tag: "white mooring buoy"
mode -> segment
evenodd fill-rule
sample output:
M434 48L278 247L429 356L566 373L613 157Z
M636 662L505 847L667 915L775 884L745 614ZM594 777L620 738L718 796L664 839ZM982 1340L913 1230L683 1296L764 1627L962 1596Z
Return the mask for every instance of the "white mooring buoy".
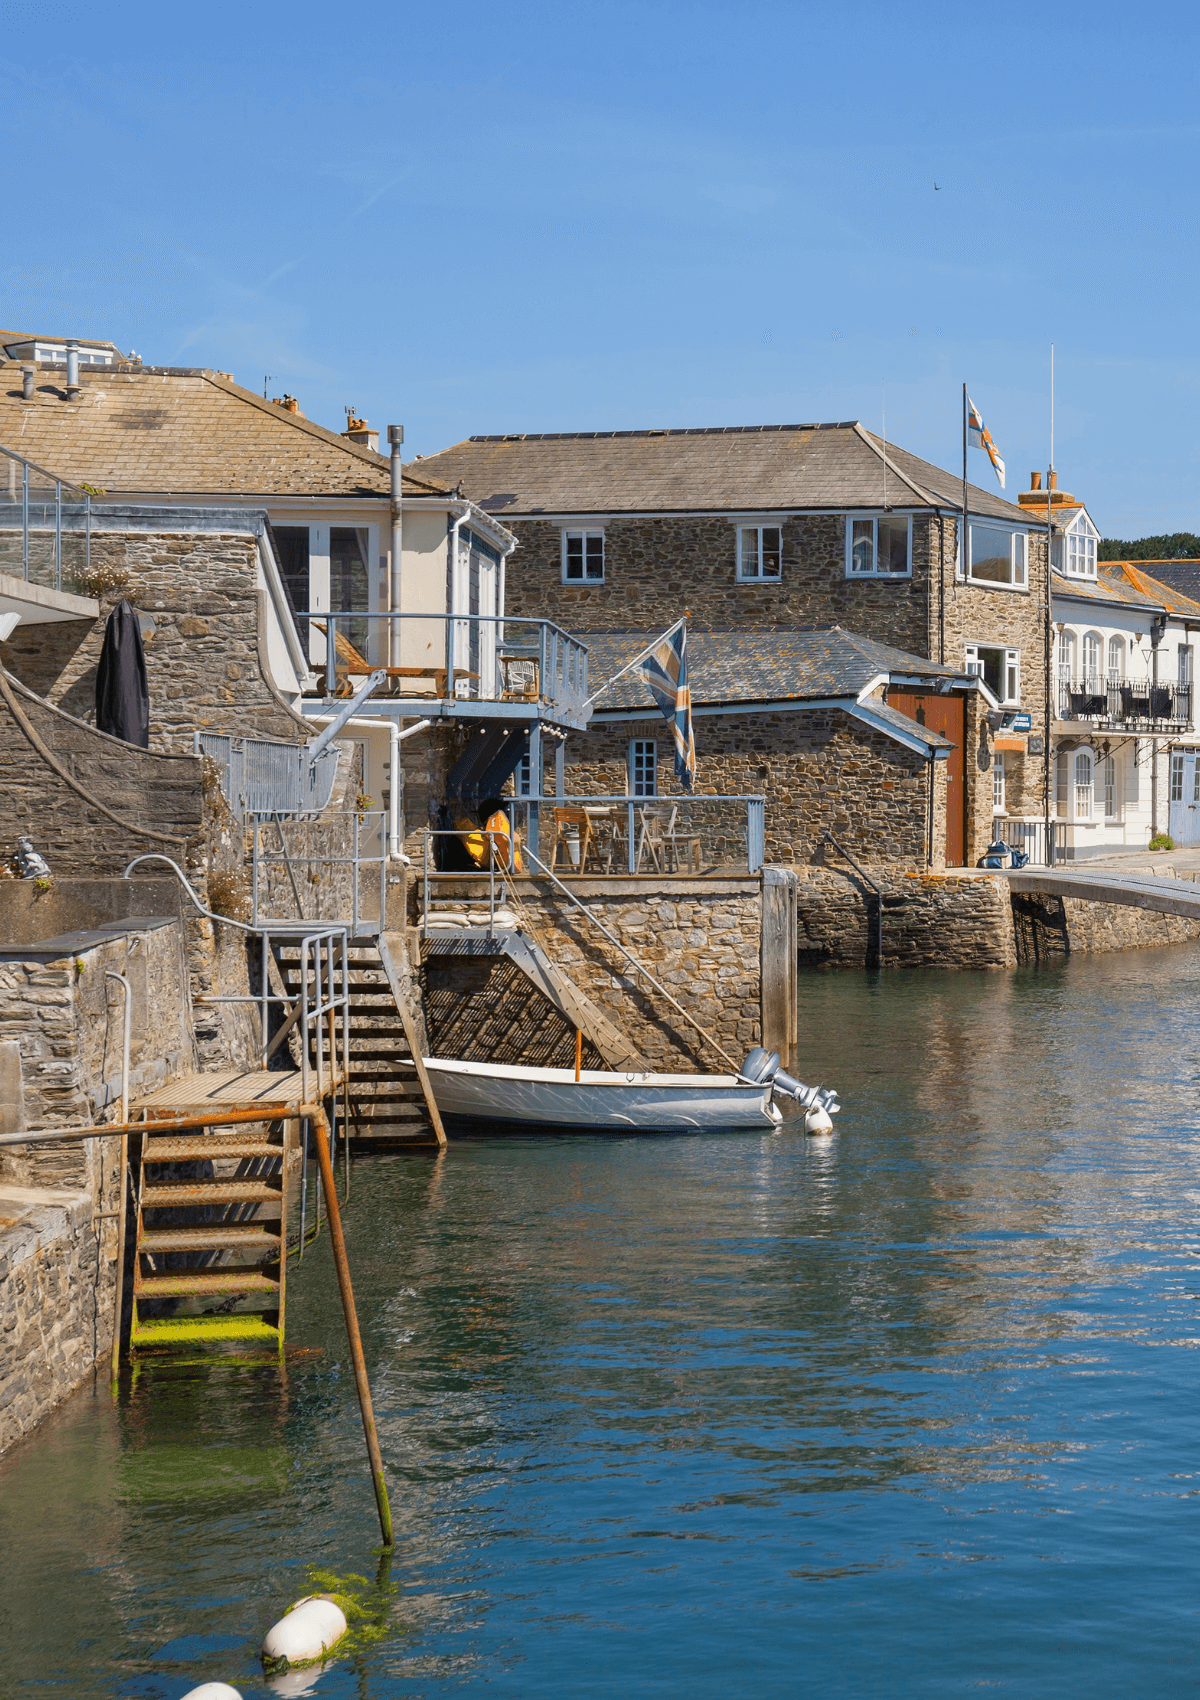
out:
M242 1700L239 1691L222 1682L209 1682L195 1688L182 1697L182 1700Z
M805 1114L805 1129L807 1133L817 1135L827 1134L833 1132L833 1122L826 1109L820 1106L815 1106Z
M289 1665L301 1665L319 1661L347 1633L347 1618L334 1600L323 1596L307 1596L298 1601L268 1632L264 1640L262 1651L263 1663L276 1664L286 1659Z

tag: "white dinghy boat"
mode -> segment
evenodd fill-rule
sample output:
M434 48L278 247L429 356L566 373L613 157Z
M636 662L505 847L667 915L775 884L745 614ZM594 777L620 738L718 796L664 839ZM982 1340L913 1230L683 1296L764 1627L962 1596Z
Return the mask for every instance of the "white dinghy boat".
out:
M784 1121L774 1101L776 1094L794 1099L804 1107L807 1131L828 1131L839 1108L834 1091L806 1087L779 1068L779 1057L760 1048L750 1053L741 1074L710 1075L600 1071L528 1067L428 1057L425 1064L439 1112L453 1121L470 1124L473 1131L548 1129L587 1132L775 1131Z

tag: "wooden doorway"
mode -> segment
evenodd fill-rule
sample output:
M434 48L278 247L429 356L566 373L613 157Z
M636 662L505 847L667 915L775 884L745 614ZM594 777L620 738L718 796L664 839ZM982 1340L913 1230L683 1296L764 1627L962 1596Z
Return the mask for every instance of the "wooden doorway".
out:
M946 821L946 853L948 865L960 867L965 864L967 811L965 741L965 696L890 689L887 695L888 705L907 715L919 724L951 741L955 746L947 760Z

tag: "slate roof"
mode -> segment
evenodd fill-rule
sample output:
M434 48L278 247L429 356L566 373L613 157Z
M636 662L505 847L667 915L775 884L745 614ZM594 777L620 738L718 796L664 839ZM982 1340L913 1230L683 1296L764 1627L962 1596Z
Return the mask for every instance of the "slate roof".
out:
M947 679L967 684L967 676L952 666L935 663L834 627L829 629L769 631L689 629L687 644L689 679L693 706L737 705L792 700L799 702L835 697L854 699L881 675ZM575 633L589 648L589 692L595 692L603 681L629 662L659 634L651 631ZM593 712L654 706L650 693L635 675L626 675L600 697Z
M1052 593L1065 597L1164 611L1183 619L1200 622L1200 602L1143 570L1146 565L1165 567L1173 563L1099 562L1095 581L1067 577L1056 572L1052 576ZM1197 575L1196 589L1200 590L1200 562L1191 563Z
M1172 593L1182 601L1200 605L1200 560L1146 560L1134 562L1119 563L1124 569L1136 572L1139 578L1156 584L1160 590Z
M23 400L20 366L0 364L0 444L73 481L95 485L114 498L135 494L271 496L389 496L389 460L242 388L226 376L204 369L133 367L80 369L80 398L68 403L61 388L61 366L38 372L34 399ZM446 494L445 488L420 472L405 477L405 494L413 496Z
M465 493L485 509L507 519L540 514L592 515L657 512L758 512L854 508L960 506L962 480L867 431L855 421L826 424L473 437L413 464L417 474L452 486L462 482ZM970 484L971 512L1028 525L1024 510L990 491Z

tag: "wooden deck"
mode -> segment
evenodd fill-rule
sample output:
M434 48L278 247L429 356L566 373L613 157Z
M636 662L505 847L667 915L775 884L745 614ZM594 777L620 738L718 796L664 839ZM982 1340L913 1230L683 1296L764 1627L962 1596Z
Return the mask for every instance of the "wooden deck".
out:
M134 1117L144 1113L152 1120L172 1115L200 1115L213 1108L253 1108L258 1106L284 1114L302 1103L302 1074L300 1070L274 1071L257 1069L188 1075L138 1100L132 1110ZM326 1068L322 1083L326 1094L342 1085L341 1074L332 1077ZM318 1095L316 1070L309 1070L310 1095L315 1102Z

